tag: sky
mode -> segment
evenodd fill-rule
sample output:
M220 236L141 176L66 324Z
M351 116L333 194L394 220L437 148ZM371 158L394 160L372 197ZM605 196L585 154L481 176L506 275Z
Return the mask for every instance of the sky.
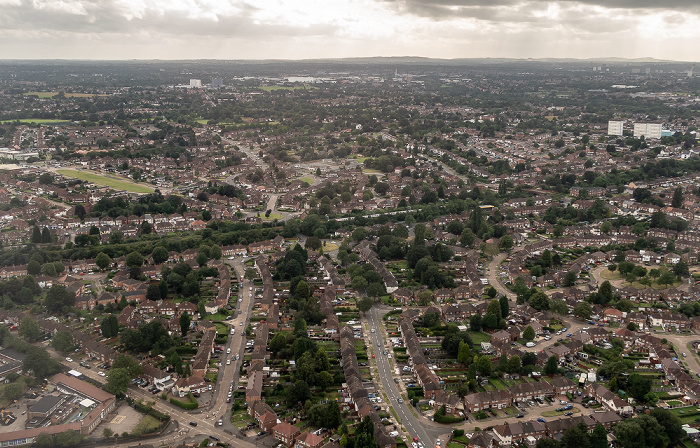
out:
M0 59L299 59L392 56L416 56L442 58L603 58L607 57L650 58L690 61L700 61L700 0L260 0L0 0Z

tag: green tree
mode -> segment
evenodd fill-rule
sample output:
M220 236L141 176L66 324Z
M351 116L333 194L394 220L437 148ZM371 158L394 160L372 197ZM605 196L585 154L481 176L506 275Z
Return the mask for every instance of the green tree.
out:
M585 320L591 319L590 318L592 310L590 303L586 302L580 302L573 310L573 314Z
M126 265L131 269L136 269L140 268L143 264L144 260L142 255L139 252L133 251L126 256Z
M64 354L74 351L76 345L73 337L70 332L66 330L62 330L55 333L51 341L51 346L58 351Z
M480 332L482 328L482 319L480 314L473 314L470 318L470 329L471 331Z
M533 341L536 335L534 330L532 326L528 325L524 331L523 332L523 338L528 341Z
M116 368L112 367L107 375L107 381L104 386L104 390L112 394L117 395L123 395L127 390L131 379L126 368Z
M681 442L681 440L685 438L686 434L682 427L682 424L678 416L669 410L658 408L656 408L651 411L650 415L655 419L664 430L669 439L669 446L675 446Z
M146 299L152 301L157 301L161 299L161 289L159 284L149 284L146 293Z
M649 415L641 415L633 419L624 420L616 425L613 429L614 434L621 448L639 448L643 447L658 448L663 448L669 446L669 438L661 426L656 419Z
M52 314L58 314L63 312L75 304L75 295L67 290L65 286L54 284L47 292L44 304L48 311Z
M34 275L32 276L38 275L41 271L41 265L38 261L34 260L30 260L27 265L27 271L28 275Z
M476 363L476 367L479 372L482 376L490 376L492 369L492 365L491 361L489 357L485 355L479 357Z
M487 307L487 314L491 313L495 315L497 320L499 321L505 316L502 316L501 312L502 310L501 305L499 301L494 299L490 301Z
M138 377L142 372L143 368L141 364L135 359L131 356L123 353L118 355L112 364L111 369L125 369L130 379Z
M521 357L517 355L513 355L508 361L507 371L510 373L519 373L522 367Z
M106 254L106 253L102 252L96 256L95 261L95 262L97 266L100 270L104 270L110 265L111 261L110 257Z
M367 297L364 297L358 301L357 306L358 310L362 312L366 312L370 310L374 304L374 302L371 298Z
M111 314L103 319L100 326L103 337L110 339L117 336L119 331L118 322L117 317Z
M5 385L3 392L3 396L7 399L11 401L17 400L21 398L24 392L21 384L16 382Z
M569 270L565 276L564 282L564 286L569 287L574 286L578 277L576 273Z
M505 235L500 239L499 244L499 248L503 251L507 251L511 249L513 247L514 243L512 238L508 235Z
M156 246L153 250L151 254L154 264L161 264L168 260L169 255L168 251L165 247L161 246Z
M505 319L506 318L508 317L510 313L509 308L509 302L506 296L502 296L499 298L499 302L501 310L501 318Z
M37 322L33 318L29 316L25 316L21 321L19 327L19 335L29 342L33 342L38 341L41 337L42 333Z
M674 193L672 199L671 206L675 208L681 208L683 204L683 190L681 186L678 186L674 191Z
M549 306L549 297L543 292L538 290L533 294L532 294L528 300L528 303L534 308L540 311L544 310L548 310Z
M574 426L567 430L562 438L562 444L564 448L590 448L590 438L587 425L581 421L578 425Z
M634 372L628 379L627 389L631 396L638 401L643 401L644 397L647 393L651 392L652 383L652 379L646 376L643 376Z
M680 261L674 265L672 270L674 275L680 280L680 279L685 278L690 276L689 268L687 263L682 261Z
M673 284L674 280L675 282L675 277L673 273L669 271L664 271L660 276L658 280L658 283L662 285L668 285Z
M432 291L428 290L422 290L418 295L418 304L421 306L427 306L433 301L434 297Z
M278 356L276 355L287 346L287 340L285 336L280 331L269 341L269 347L274 356Z
M257 272L255 269L251 268L247 268L244 275L244 278L251 281L255 279L257 276Z
M467 364L471 359L472 355L469 344L464 341L459 341L459 347L458 351L457 360L460 363Z
M182 338L186 337L190 326L191 318L187 312L185 312L180 315L179 321L181 332Z
M556 356L552 356L550 357L549 357L546 363L544 368L544 372L549 375L557 374L559 371L558 364L558 360Z
M607 432L602 424L597 424L592 433L590 439L590 448L608 448L607 436Z
M370 417L367 415L357 427L355 433L355 437L354 448L379 448L375 438L374 431L374 424Z
M34 226L31 237L31 242L37 244L41 243L41 232L38 226Z
M56 360L52 358L44 348L32 346L27 350L26 355L23 361L22 370L25 374L31 372L35 378L43 380L63 370L62 365Z

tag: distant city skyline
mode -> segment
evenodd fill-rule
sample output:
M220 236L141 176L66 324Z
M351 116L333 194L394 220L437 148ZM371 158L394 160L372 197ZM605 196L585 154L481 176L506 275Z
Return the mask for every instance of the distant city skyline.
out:
M259 1L236 0L0 0L0 59L299 59L392 56L415 56L441 58L651 58L684 61L700 61L700 3L696 0L558 0L554 1L508 0L270 0Z

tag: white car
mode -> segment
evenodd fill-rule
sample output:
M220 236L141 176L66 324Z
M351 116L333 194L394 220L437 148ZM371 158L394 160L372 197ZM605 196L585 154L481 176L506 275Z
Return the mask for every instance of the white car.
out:
M527 342L526 345L526 347L534 347L535 345L535 343L533 342Z
M68 362L73 362L73 361L70 357L66 357L65 360Z
M99 370L98 375L99 375L103 377L107 376L106 375L104 372L100 371Z
M229 348L227 348L227 354L230 354L231 353L231 349Z
M226 363L226 365L230 365L231 364L231 360L229 358Z
M240 321L239 326L243 326L243 322L241 322Z

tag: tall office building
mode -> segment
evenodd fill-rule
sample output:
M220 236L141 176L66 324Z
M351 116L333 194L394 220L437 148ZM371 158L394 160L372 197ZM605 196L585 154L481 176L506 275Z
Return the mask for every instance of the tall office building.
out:
M202 86L201 80L199 79L190 79L190 87L193 88L201 88Z
M608 135L621 136L623 135L623 126L624 122L622 121L609 121L608 124Z
M221 78L213 78L211 82L211 86L214 88L222 88L223 86L223 79Z
M633 134L636 139L643 136L647 139L660 139L661 137L662 125L659 123L635 123L634 126Z

